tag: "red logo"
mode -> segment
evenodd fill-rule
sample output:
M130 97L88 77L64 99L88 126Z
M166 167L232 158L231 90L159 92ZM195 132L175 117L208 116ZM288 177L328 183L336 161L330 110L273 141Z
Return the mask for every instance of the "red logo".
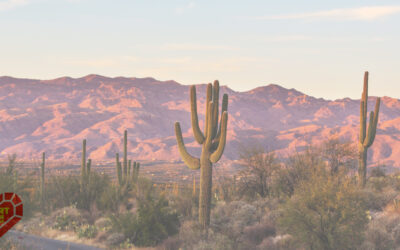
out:
M0 238L18 222L20 221L23 215L23 205L21 200L17 194L9 192L1 194L0 195Z

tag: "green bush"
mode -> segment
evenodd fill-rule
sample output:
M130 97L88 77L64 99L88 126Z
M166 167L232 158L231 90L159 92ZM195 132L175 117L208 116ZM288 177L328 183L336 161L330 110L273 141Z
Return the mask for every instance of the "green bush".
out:
M24 215L22 219L25 220L30 219L35 211L37 210L39 205L37 201L34 197L35 186L34 179L34 173L29 173L22 177L17 169L20 166L16 159L16 155L14 154L8 157L8 165L5 171L0 171L0 194L6 192L13 192L17 194L21 198L24 208Z
M171 210L168 206L168 202L164 197L152 198L148 195L147 199L143 199L139 200L139 207L136 214L128 213L130 212L117 215L111 215L110 217L114 231L123 233L129 241L137 246L154 246L161 242L169 236L176 234L179 229L179 222L177 214L171 211Z
M76 228L76 232L79 238L92 238L96 237L98 230L96 226L92 225L90 225L86 224Z
M361 244L368 221L367 214L367 209L360 194L358 187L350 178L342 174L332 176L329 172L324 169L320 169L312 174L308 181L304 182L296 188L293 195L290 199L283 207L281 216L279 222L281 230L292 235L297 242L311 249L353 249Z
M72 205L76 205L79 199L80 189L80 180L78 176L69 175L67 176L51 176L48 178L49 180L46 184L45 192L46 202L47 207L52 211L60 208L67 207Z
M69 206L74 205L79 209L90 210L94 204L99 204L104 195L102 194L111 188L111 181L109 176L97 173L92 171L90 175L90 180L87 186L81 192L81 181L80 176L71 175L65 176L51 176L46 186L45 192L46 202L47 206L52 210Z
M64 213L61 215L57 216L54 224L53 227L55 229L63 231L71 230L75 231L76 227L77 229L77 225L76 221L74 221L71 215L67 214L65 210L64 209Z

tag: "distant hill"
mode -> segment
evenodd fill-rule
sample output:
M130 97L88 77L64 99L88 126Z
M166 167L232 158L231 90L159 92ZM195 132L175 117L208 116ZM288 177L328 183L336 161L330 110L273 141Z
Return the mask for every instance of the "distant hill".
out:
M152 78L110 78L98 75L90 75L80 78L65 77L52 80L37 80L0 77L0 152L4 155L16 152L20 158L30 159L35 158L39 159L41 152L45 151L49 159L77 160L80 156L82 139L87 138L88 156L94 160L112 160L117 152L122 152L123 130L128 129L129 145L129 158L141 160L159 160L176 161L180 159L176 144L174 132L174 121L180 121L185 142L189 151L196 155L201 151L192 137L190 121L189 86L181 85L174 81L158 81ZM223 159L238 160L240 145L246 146L255 142L281 153L292 152L309 143L316 144L334 135L356 141L359 129L359 101L347 98L331 101L312 97L293 89L288 89L272 84L245 92L236 92L223 85L219 94L229 93L228 141ZM369 151L369 164L385 163L390 166L400 167L400 100L383 96L376 139ZM197 85L199 119L203 128L205 91L206 85ZM368 109L372 111L376 98L370 96ZM360 82L360 96L363 87Z

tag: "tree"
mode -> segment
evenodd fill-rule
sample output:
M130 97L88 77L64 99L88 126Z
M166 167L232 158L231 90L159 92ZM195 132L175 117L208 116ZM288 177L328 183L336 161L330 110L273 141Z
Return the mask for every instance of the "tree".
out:
M278 160L273 152L266 152L262 147L258 146L254 146L247 149L243 149L241 154L241 158L244 162L244 169L240 172L241 180L241 192L247 193L253 191L262 197L266 197L271 195L272 187L273 176L276 172L280 165Z
M354 146L351 141L342 141L337 138L330 138L322 143L321 148L321 155L324 160L328 162L328 167L330 168L331 174L337 174L340 168L342 167L346 169L349 169L353 167L355 162L357 158L357 150Z
M304 152L297 152L289 156L285 162L281 166L277 173L276 179L274 183L274 188L279 195L283 194L288 197L292 196L297 186L301 184L301 182L307 181L310 177L312 172L318 169L322 168L326 168L326 164L321 157L318 151L315 147L308 146Z

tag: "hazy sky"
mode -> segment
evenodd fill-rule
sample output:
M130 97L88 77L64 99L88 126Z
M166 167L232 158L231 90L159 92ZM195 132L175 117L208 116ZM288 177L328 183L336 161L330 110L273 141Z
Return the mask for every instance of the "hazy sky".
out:
M175 80L183 84L203 83L219 79L221 84L238 91L242 91L273 83L289 88L293 88L314 96L332 99L347 97L360 98L364 70L370 71L370 95L388 96L400 98L400 0L337 0L333 1L301 0L260 1L216 0L212 1L140 0L0 0L0 75L31 78L49 79L64 76L80 77L92 73L109 76L145 77L150 76L160 80Z

